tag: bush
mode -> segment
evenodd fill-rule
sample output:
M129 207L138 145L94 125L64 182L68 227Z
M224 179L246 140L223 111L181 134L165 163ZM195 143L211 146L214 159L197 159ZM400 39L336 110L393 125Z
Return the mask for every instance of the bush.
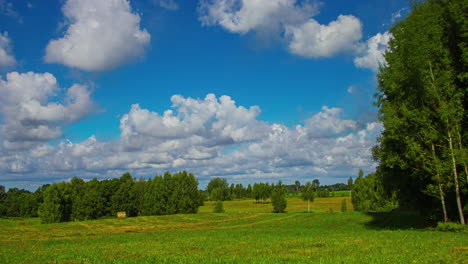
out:
M213 213L223 213L225 212L223 202L221 201L217 201L215 204L213 211Z
M436 230L440 231L451 232L468 232L468 228L464 225L457 223L450 222L446 223L442 222L439 222L436 228Z
M347 206L346 199L343 199L341 205L341 212L347 212Z
M284 213L287 206L286 194L286 190L282 184L280 180L277 185L274 188L271 195L271 200L273 207L273 212L276 213Z

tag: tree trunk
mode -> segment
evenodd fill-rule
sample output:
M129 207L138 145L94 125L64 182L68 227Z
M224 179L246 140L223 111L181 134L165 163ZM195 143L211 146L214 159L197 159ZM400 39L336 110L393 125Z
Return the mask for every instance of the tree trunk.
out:
M453 147L453 142L451 133L449 127L447 127L447 131L449 140L449 145L451 153L452 160L453 166L453 172L455 187L457 206L459 212L460 220L461 224L465 225L465 221L463 213L462 205L461 201L459 184L458 179L458 174L456 166L456 160ZM447 124L448 126L448 122L447 120Z
M457 132L458 140L459 149L462 151L463 151L463 147L461 135L461 131L460 131L458 126L456 126L457 131L455 132ZM468 184L468 167L466 162L464 160L463 162L465 173L466 181Z
M310 201L308 199L308 213L310 213Z
M433 143L431 144L432 148L432 152L434 161L436 168L436 175L438 183L439 189L439 193L441 202L442 210L443 208L444 222L447 223L448 221L448 217L446 207L444 194L443 190L440 176L437 163L436 162L436 157L434 144Z

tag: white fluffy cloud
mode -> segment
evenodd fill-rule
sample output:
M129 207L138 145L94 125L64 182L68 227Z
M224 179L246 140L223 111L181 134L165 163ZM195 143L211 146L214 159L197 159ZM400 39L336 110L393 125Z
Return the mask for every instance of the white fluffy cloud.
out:
M392 36L390 32L379 33L364 42L362 38L362 23L358 18L352 15L339 15L337 19L326 24L321 24L312 17L318 13L319 2L303 1L301 5L298 0L199 0L199 19L204 26L219 26L232 33L242 34L268 30L279 34L285 39L289 52L302 57L314 59L314 58L331 57L342 54L349 54L355 56L354 63L357 68L368 68L376 72L381 64L386 64L382 54L388 49L388 43ZM402 9L393 16L396 17L401 16Z
M51 63L59 63L87 71L102 71L111 69L138 57L142 56L150 41L150 34L144 29L140 30L140 15L131 12L131 8L128 0L67 0L62 9L63 12L69 24L64 36L59 39L51 40L46 49L45 61Z
M337 20L331 22L327 25L320 24L311 17L317 14L319 4L306 1L301 4L296 0L227 0L213 1L201 0L199 10L199 18L203 25L210 26L218 25L233 33L243 34L252 31L259 31L267 29L273 29L283 34L288 44L289 51L293 54L309 58L328 57L334 56L341 53L355 52L362 37L362 26L359 19L351 15L342 15L338 16Z
M261 30L267 28L273 28L277 29L280 26L287 24L294 24L301 23L306 20L311 16L317 13L316 5L307 1L303 4L299 5L296 0L213 0L215 1L201 0L199 7L199 18L203 25L219 25L231 32L243 34L253 30Z
M286 26L286 36L290 39L289 46L290 53L310 58L329 57L345 52L353 52L356 50L357 44L362 38L362 26L360 20L353 16L349 15L340 15L337 20L331 22L327 25L322 25L311 18L307 23L297 26Z
M392 37L392 34L388 32L382 33L384 34L379 33L372 37L365 43L363 55L354 59L354 64L359 68L368 68L376 72L379 70L379 66L381 65L385 66L386 63L383 55L388 50L388 44Z
M0 32L0 69L14 67L16 64L16 60L13 55L12 50L12 44L7 32L4 32L2 35Z
M127 146L138 146L147 144L148 140L152 140L158 142L166 140L182 140L177 142L177 145L183 144L183 140L188 140L193 144L222 145L242 142L257 139L265 135L267 126L266 123L256 120L260 112L259 107L253 106L248 109L241 106L236 106L234 101L228 96L222 96L218 99L214 94L208 94L203 100L199 100L190 98L185 98L179 95L172 96L171 100L176 111L172 110L166 110L162 115L145 109L141 109L138 105L133 105L129 113L125 115L121 118L120 128L122 132L121 139L125 142Z
M52 74L48 73L43 74L30 72L24 73L11 72L6 75L6 80L0 79L0 113L2 122L0 126L4 140L4 147L11 148L16 148L27 147L39 142L44 142L62 136L61 130L62 126L76 121L87 115L92 110L94 105L90 97L90 92L86 86L76 84L67 90L64 98L60 97L61 90L58 86L55 78Z
M360 169L371 171L376 167L371 158L370 148L375 144L375 139L382 129L381 123L360 124L356 121L344 118L345 114L341 108L323 107L321 111L311 116L301 125L290 127L258 120L260 110L257 106L247 107L240 106L229 96L218 97L209 93L204 99L185 98L179 95L172 96L172 108L159 113L133 105L128 113L123 116L120 121L121 138L111 141L99 141L94 135L82 142L75 143L66 140L54 146L44 142L21 150L10 151L0 148L0 172L31 177L48 173L49 177L63 179L78 175L82 177L115 177L128 170L137 176L151 176L167 171L190 170L205 184L213 176L227 177L230 182L274 181L281 179L286 182L309 177L319 177L323 183L333 183L339 180L332 177L344 176L348 177ZM45 74L34 77L42 80L35 90L49 91L54 84L54 78Z

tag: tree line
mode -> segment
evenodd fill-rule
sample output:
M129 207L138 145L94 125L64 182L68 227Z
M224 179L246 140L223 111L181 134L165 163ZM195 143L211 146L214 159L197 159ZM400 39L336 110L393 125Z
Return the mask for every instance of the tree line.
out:
M298 180L292 185L284 185L280 180L277 184L263 183L248 184L246 188L241 184L229 184L225 178L215 178L210 181L204 191L198 189L198 182L192 173L183 172L172 174L167 172L163 175L148 179L135 179L127 172L119 178L100 180L95 178L89 181L76 177L69 181L43 185L34 192L16 188L11 188L5 193L5 187L0 185L0 216L15 217L40 217L43 223L90 220L105 217L115 217L117 212L125 212L127 216L162 215L184 213L196 213L205 200L220 201L226 201L236 199L253 199L259 203L271 202L274 212L284 212L287 205L286 196L299 196L308 202L310 212L310 203L317 197L328 197L333 196L333 192L328 190L338 186L348 186L343 189L350 189L351 177L347 184L337 184L329 186L321 186L318 178L302 186Z
M253 185L248 184L246 188L243 184L229 184L225 178L216 177L209 181L206 190L206 194L211 201L227 201L235 199L254 199L258 202L264 202L271 197L272 191L274 190L275 184L271 183L254 183ZM311 185L316 197L334 197L334 191L342 191L351 190L353 179L350 177L347 184L339 183L332 185L320 185L320 181L317 179L312 180ZM281 184L284 189L286 194L299 196L303 193L303 188L308 184L302 185L298 180L294 184L288 185Z
M115 217L117 212L125 212L127 216L160 215L186 213L196 213L204 200L204 196L198 188L198 182L193 174L185 171L173 174L167 172L161 176L156 176L148 180L142 179L137 180L128 173L123 174L120 178L108 179L100 181L96 179L86 182L82 179L75 177L69 181L43 185L34 192L12 188L5 192L4 186L0 186L0 216L19 217L40 217L43 223L89 220L104 217Z
M372 154L378 163L376 172L365 177L357 177L353 192L353 200L356 209L369 210L383 209L398 206L402 208L418 210L430 217L445 221L456 220L465 225L465 216L468 212L468 152L466 147L468 143L468 120L467 116L468 94L468 0L428 0L412 2L412 11L406 18L394 24L390 31L393 36L385 56L386 64L381 66L378 76L378 91L376 95L376 103L384 129Z

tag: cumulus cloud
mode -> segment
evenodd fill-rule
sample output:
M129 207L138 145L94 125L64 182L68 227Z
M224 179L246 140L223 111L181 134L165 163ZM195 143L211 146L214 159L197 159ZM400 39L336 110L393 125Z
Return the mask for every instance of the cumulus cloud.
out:
M63 12L69 24L64 36L59 39L51 40L47 46L46 50L45 61L51 63L58 63L83 70L88 71L102 71L111 69L127 62L131 60L142 56L150 41L150 34L144 29L140 30L140 15L131 12L130 3L126 0L67 0L62 9Z
M93 109L94 105L90 97L90 92L86 86L76 84L67 90L66 94L63 98L59 98L61 90L58 86L55 77L49 73L32 73L34 72L23 73L11 72L6 75L6 80L0 79L0 113L3 121L0 127L5 140L3 146L9 148L21 148L30 146L38 142L43 142L60 137L62 134L61 130L62 126L76 121L87 115ZM62 103L58 102L62 99Z
M294 24L301 23L306 20L311 16L317 13L317 4L306 1L300 6L296 0L201 0L199 6L199 18L203 25L210 26L215 25L219 25L230 32L243 34L255 30L259 30L267 28L272 28L276 29L281 26L287 24Z
M241 106L236 106L235 102L228 96L222 96L218 99L214 94L209 94L202 100L189 98L185 98L179 95L174 95L171 99L174 110L166 110L162 115L145 109L141 109L138 105L133 105L129 113L125 115L121 118L120 127L122 134L122 138L128 146L134 146L144 144L149 140L161 141L163 140L184 139L188 140L193 144L224 145L258 139L264 135L267 125L263 122L256 120L256 117L260 114L260 110L257 106L253 106L248 109ZM183 142L177 142L177 144L183 144Z
M208 26L218 25L232 33L244 34L251 31L261 31L267 29L281 34L288 44L288 50L293 54L309 58L329 57L348 52L356 52L362 37L362 25L359 19L351 15L340 15L336 20L331 22L327 25L319 23L311 17L318 13L318 2L305 1L301 4L295 0L227 0L215 1L201 0L199 7L199 18L203 25Z
M379 123L359 124L357 120L346 119L344 110L336 107L323 107L320 112L310 116L303 124L290 127L280 124L266 122L259 120L260 109L256 106L246 107L237 105L235 101L228 96L217 97L209 93L204 99L186 98L177 94L171 98L172 107L160 113L145 109L135 104L120 120L120 138L110 141L100 141L94 136L77 143L65 140L53 146L44 142L22 150L9 151L0 147L0 171L7 174L12 173L26 176L48 174L61 179L65 179L76 175L85 176L115 177L128 170L137 176L151 176L167 171L189 170L199 177L202 183L206 183L211 177L220 176L227 177L230 182L274 181L281 179L286 182L309 177L320 178L322 182L335 183L338 176L348 177L360 168L371 172L375 167L370 150L383 126ZM46 91L53 81L49 76L36 76L44 78L42 87Z
M369 39L364 45L364 50L362 56L356 57L354 61L355 66L359 68L367 68L372 70L376 73L378 71L380 66L385 66L386 62L384 57L384 53L388 50L388 43L392 38L392 34L388 32L382 33L384 34L379 33Z
M289 47L290 52L294 54L310 58L329 57L345 52L353 52L356 50L357 44L362 37L362 26L360 20L351 15L340 15L337 20L331 22L327 25L320 25L316 20L311 19L306 23L299 26L286 26L286 36L290 38Z
M0 69L14 67L16 64L16 60L13 55L12 52L12 44L7 32L4 32L2 35L0 32Z
M177 3L173 0L159 0L158 2L160 7L164 8L171 11L175 11L179 9L179 7Z
M232 33L245 34L249 32L261 32L268 31L280 35L285 41L288 51L292 54L311 59L330 57L346 54L354 56L354 65L359 68L368 68L377 73L380 65L386 65L383 55L388 48L388 43L392 36L390 32L379 33L365 41L362 38L362 23L358 18L352 15L339 15L337 19L326 24L322 24L313 18L318 12L320 4L316 2L306 1L301 2L294 0L200 0L198 9L199 19L204 26L219 26ZM400 18L407 9L402 9L392 14L392 20Z

